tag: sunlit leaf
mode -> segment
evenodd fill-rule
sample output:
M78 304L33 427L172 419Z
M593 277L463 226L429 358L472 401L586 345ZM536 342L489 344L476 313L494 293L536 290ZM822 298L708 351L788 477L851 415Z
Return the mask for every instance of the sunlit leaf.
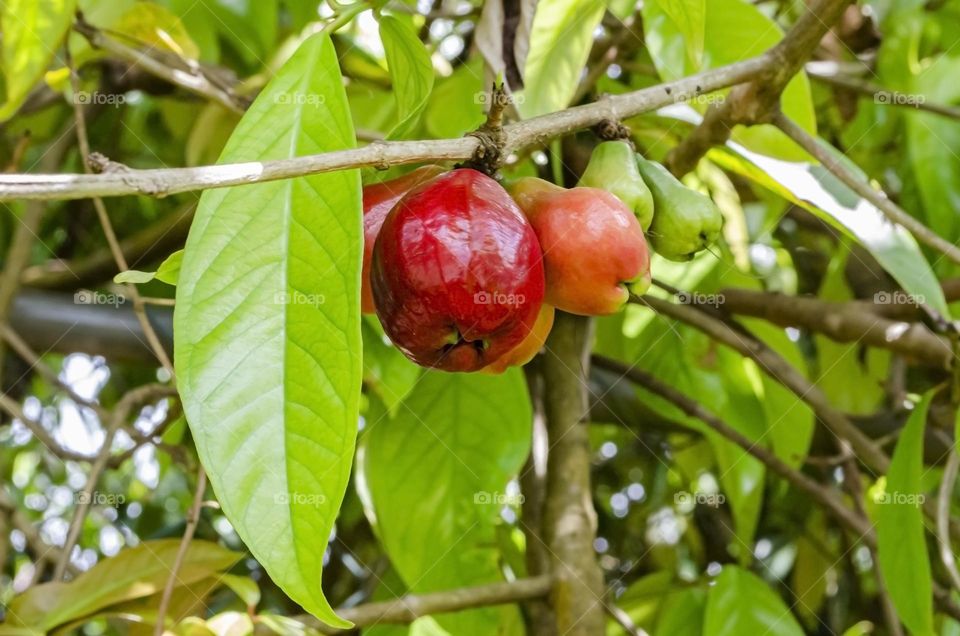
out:
M540 0L537 5L530 38L530 47L524 71L525 89L517 98L518 109L525 118L552 112L566 107L574 95L591 48L594 30L602 18L606 3L599 0Z
M184 251L175 311L175 346L178 386L199 453L220 502L234 528L273 579L295 601L327 623L344 626L331 609L319 586L324 552L349 476L355 442L362 368L359 303L359 278L362 241L359 174L350 170L280 181L204 192ZM221 162L278 159L353 147L354 135L333 45L324 33L306 39L246 112L223 152Z
M44 632L117 603L151 595L161 591L169 578L180 544L178 538L144 542L137 546L123 550L114 557L103 560L70 582L54 582L33 586L10 603L6 619L15 627L27 627ZM207 578L212 574L232 566L242 555L206 541L194 540L190 544L177 575L179 584L184 585Z
M398 107L398 122L389 137L397 138L402 137L415 127L424 108L433 85L434 73L429 54L412 26L409 22L390 15L380 15L380 32L393 85L393 91Z
M19 109L35 85L40 81L65 35L73 17L77 0L6 0L0 7L0 30L3 34L2 49L3 70L6 84L6 101L0 109L0 121L8 120Z

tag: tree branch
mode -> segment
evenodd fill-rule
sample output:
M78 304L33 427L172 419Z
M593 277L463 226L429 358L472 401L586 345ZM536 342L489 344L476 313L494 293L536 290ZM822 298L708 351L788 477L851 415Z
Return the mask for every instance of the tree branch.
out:
M137 170L112 162L100 162L101 174L0 174L0 200L19 199L71 199L128 195L164 196L181 192L262 182L365 166L385 168L395 165L435 161L458 161L470 158L480 143L475 137L467 136L460 139L374 142L365 147L272 161L237 163L198 167ZM606 119L619 120L748 80L768 68L773 58L766 53L754 58L671 82L624 94L606 97L594 103L575 107L505 126L506 142L505 152L515 151L578 130L588 128Z
M368 603L351 608L341 608L336 611L339 616L352 622L357 628L378 624L409 624L420 617L496 605L508 604L542 597L549 593L553 582L550 576L539 576L519 580L418 595L408 595L388 601ZM342 634L344 630L338 630L322 624L313 617L301 617L305 624L326 634Z
M551 569L557 580L551 595L551 602L557 633L572 636L591 636L604 632L604 586L602 573L596 561L593 545L597 524L596 513L593 507L590 482L591 455L587 422L588 411L587 384L592 326L591 319L558 311L553 328L546 341L543 365L545 418L549 444L543 517L543 536L551 558Z
M716 296L722 299L722 310L728 313L760 318L782 327L796 327L820 333L837 342L861 342L868 345L893 351L940 369L950 369L954 360L949 340L933 333L922 324L890 320L873 312L872 308L882 306L858 301L841 303L824 301L813 297L793 296L729 288L719 291Z
M128 46L109 36L92 25L79 18L74 25L74 30L84 36L93 47L104 51L174 85L219 104L232 111L240 113L244 112L249 102L237 95L228 87L219 85L206 76L199 65L177 58L181 69L158 59L159 50L156 54Z
M682 175L692 170L710 148L725 143L729 138L734 126L762 123L778 106L781 94L790 80L802 67L804 63L833 24L839 19L851 0L817 0L804 14L780 42L769 51L774 61L764 74L749 84L738 87L731 91L723 102L712 105L707 111L701 124L668 154L665 164L675 175Z
M829 490L806 475L790 467L764 446L740 433L697 402L641 369L594 353L592 360L597 366L613 371L673 404L689 416L699 419L712 429L750 454L767 466L770 470L809 496L827 510L843 525L860 537L871 533L871 524L864 518L843 504L842 500Z
M788 362L758 339L735 329L728 324L705 313L694 307L676 304L648 295L636 300L661 314L681 321L698 329L719 342L755 361L760 369L794 393L798 398L807 403L835 437L848 440L860 459L876 473L885 474L890 461L886 454L870 439L851 423L843 413L831 406L821 391Z
M836 176L839 180L882 212L889 220L902 226L911 232L919 241L944 254L956 263L960 263L960 248L943 238L905 211L879 191L840 162L816 139L783 114L778 112L774 116L774 122L783 132Z
M952 106L924 101L902 99L903 94L896 91L890 91L864 79L853 77L837 72L829 72L824 69L824 65L837 66L836 62L810 62L805 67L806 74L814 79L834 87L873 97L875 102L882 105L899 106L909 109L924 111L950 118L960 120L960 108Z

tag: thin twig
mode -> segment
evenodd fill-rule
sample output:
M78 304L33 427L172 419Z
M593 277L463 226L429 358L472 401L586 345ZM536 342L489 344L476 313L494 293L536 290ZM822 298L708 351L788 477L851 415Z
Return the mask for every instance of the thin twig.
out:
M353 607L337 609L337 614L357 627L371 626L377 624L409 624L421 617L470 609L514 603L543 597L549 593L553 585L553 580L550 576L545 575L517 580L418 595L411 594L387 601L374 602ZM298 619L325 634L340 634L344 632L322 624L312 616L303 616Z
M128 195L164 196L181 192L262 182L365 166L387 167L429 161L456 161L470 158L480 142L475 137L467 136L460 139L374 142L365 147L271 161L239 163L197 167L137 170L112 162L101 162L101 174L60 174L54 175L0 174L0 200L17 199L70 199ZM606 119L619 120L748 80L763 71L771 62L771 56L764 54L757 57L678 80L620 95L608 96L594 103L575 107L505 126L507 153L579 130L588 128Z
M191 508L187 515L184 533L162 594L157 614L154 635L162 636L165 630L164 621L174 588L178 579L177 575L179 571L195 532L200 516L204 493L206 488L206 475L202 466L198 469L197 483Z
M102 420L106 419L108 412L98 402L87 399L80 395L67 383L62 380L57 373L46 364L36 352L11 328L4 324L0 324L0 335L21 358L49 382L62 390L76 403L94 410Z
M685 174L693 169L710 148L726 143L736 125L751 125L764 122L778 106L782 93L793 76L801 69L804 62L812 55L821 39L838 20L851 0L818 0L813 2L785 36L770 52L775 60L764 75L745 85L737 87L729 93L723 101L714 104L707 110L701 123L668 154L664 164L676 175Z
M883 193L875 188L844 165L815 138L782 113L777 113L774 117L774 123L789 137L811 155L842 182L882 212L889 220L902 226L911 232L919 241L944 254L956 263L960 263L960 248L940 236L901 208Z
M126 284L125 291L132 298L134 312L150 347L163 367L167 370L171 378L175 377L174 367L168 355L147 316L142 298L134 284ZM119 271L127 271L129 267L126 257L119 242L102 199L98 197L93 197L93 202L98 218ZM85 170L90 173L89 163L90 149L85 117L82 106L78 100L74 100L74 114L78 143ZM67 59L72 88L75 92L79 91L79 79L68 52Z
M960 456L954 447L950 453L942 477L938 493L936 522L937 538L941 559L948 573L952 586L960 592L960 577L951 545L950 524L950 505L960 465Z
M860 537L870 534L872 530L867 519L844 505L842 500L825 487L804 474L792 468L764 446L748 438L692 399L643 370L609 358L594 354L593 359L595 364L625 377L634 383L672 403L689 416L697 418L719 434L740 447L765 465L772 471L819 503L846 527Z
M805 69L808 76L829 85L873 97L875 103L886 106L902 107L908 109L929 112L953 119L960 119L960 108L918 99L914 96L886 89L866 80L834 72L827 72L821 69L823 62L811 62L806 65Z
M235 94L230 88L220 86L205 75L199 65L183 63L181 68L176 68L158 59L148 51L131 47L110 37L95 27L79 19L74 25L74 30L84 36L94 48L101 49L174 85L217 103L234 112L242 113L249 102ZM74 93L78 92L75 86Z
M696 328L721 343L755 361L761 370L793 392L797 397L808 404L835 437L849 440L859 458L877 474L885 474L890 461L888 456L841 412L830 405L824 394L799 371L761 341L735 329L725 322L709 315L692 306L677 304L650 295L634 300L650 307L661 314L679 320Z
M110 459L113 440L117 431L128 418L134 407L153 397L171 393L171 388L164 385L147 384L127 392L118 402L105 429L104 441L90 469L85 486L78 496L77 503L67 534L61 556L54 571L53 580L59 580L63 578L73 548L76 543L84 521L95 497L96 488L102 473L107 466Z

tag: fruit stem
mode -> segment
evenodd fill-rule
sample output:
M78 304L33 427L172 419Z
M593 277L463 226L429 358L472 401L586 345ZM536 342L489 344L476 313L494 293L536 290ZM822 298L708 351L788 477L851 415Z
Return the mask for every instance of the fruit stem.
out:
M632 130L621 122L609 119L604 119L591 129L603 141L611 141L620 140L627 141L633 147L632 136Z
M474 131L466 134L477 138L480 142L472 158L456 167L472 168L490 176L494 175L502 164L506 140L506 136L503 129L503 115L506 108L511 102L502 82L492 87L490 105L485 123Z

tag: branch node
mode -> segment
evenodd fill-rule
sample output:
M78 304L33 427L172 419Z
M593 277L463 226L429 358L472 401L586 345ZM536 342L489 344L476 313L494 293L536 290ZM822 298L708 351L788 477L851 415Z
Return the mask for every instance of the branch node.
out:
M621 122L609 119L605 119L593 127L593 131L601 140L606 141L624 140L628 142L632 145L632 132L629 127L625 125Z
M104 155L98 152L91 152L87 159L87 164L94 173L117 173L130 171L130 168L123 164L118 162L114 162Z
M466 134L478 139L480 143L471 159L456 166L476 169L488 175L494 175L504 161L504 149L507 141L503 126L503 114L506 107L512 102L502 83L492 87L490 107L488 112L486 122L476 130Z

